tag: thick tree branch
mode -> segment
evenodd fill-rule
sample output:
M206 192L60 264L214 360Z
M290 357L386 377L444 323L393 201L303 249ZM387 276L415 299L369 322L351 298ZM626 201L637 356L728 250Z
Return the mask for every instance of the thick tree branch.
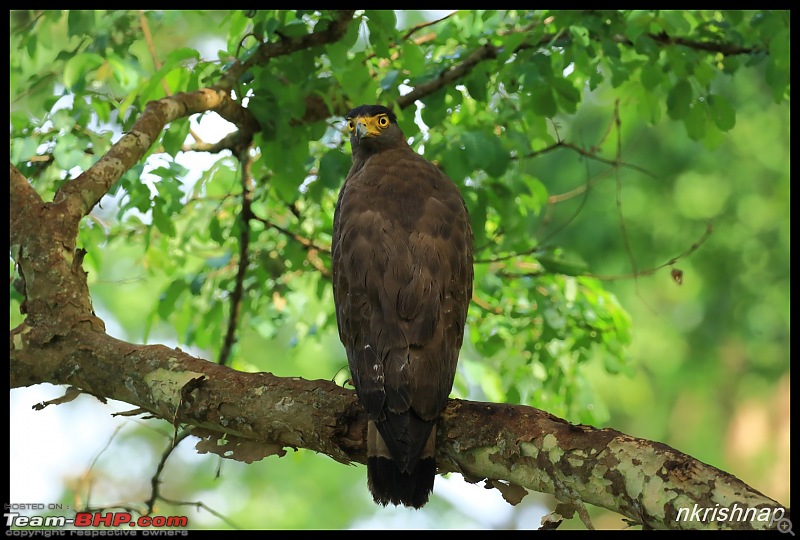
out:
M92 209L102 197L124 173L140 160L156 140L166 124L177 119L208 111L214 111L252 135L258 128L258 124L249 112L231 99L225 91L206 88L190 93L181 93L149 103L142 114L131 129L104 155L91 167L74 179L68 182L59 190L54 198L55 203L64 206L64 216L76 223Z
M13 164L10 164L10 205L12 208L29 207L34 205L43 204L41 197L33 188L25 177ZM14 233L14 229L12 228L11 246L15 243ZM11 215L12 221L17 216Z
M304 448L323 453L342 463L365 463L366 416L353 392L326 381L276 377L268 373L242 373L160 345L140 346L120 341L86 325L77 327L59 340L44 344L31 341L25 333L11 343L10 379L12 388L44 382L70 385L95 396L125 401L167 421L205 428L201 433L215 441L225 433L228 441L247 446L246 454L231 453L232 459L252 460L253 445L265 448L263 454L282 453L282 447ZM441 472L460 472L469 480L501 480L555 496L561 501L583 501L615 511L647 527L677 529L708 528L709 523L677 519L680 508L707 507L783 508L781 505L728 474L662 444L632 437L613 430L572 424L532 407L451 400L438 426L437 458ZM767 528L767 522L755 520L742 522L715 522L721 528Z

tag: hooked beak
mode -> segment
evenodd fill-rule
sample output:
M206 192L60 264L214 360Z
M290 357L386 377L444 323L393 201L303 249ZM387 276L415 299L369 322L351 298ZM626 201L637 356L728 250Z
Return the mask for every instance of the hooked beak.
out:
M354 132L357 139L360 140L365 136L369 134L366 124L362 121L358 121L355 127Z

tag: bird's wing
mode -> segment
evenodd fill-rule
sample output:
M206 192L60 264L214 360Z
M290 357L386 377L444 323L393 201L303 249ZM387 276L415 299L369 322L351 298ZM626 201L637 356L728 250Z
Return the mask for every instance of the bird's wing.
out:
M372 163L360 170L358 178L348 178L337 205L333 238L334 290L340 335L346 347L356 389L371 418L382 419L387 413L402 413L411 409L427 424L439 415L452 386L472 284L472 239L465 207L457 188L436 167L415 155L399 154L382 163ZM399 432L405 432L409 426L397 426ZM381 175L377 183L368 175Z

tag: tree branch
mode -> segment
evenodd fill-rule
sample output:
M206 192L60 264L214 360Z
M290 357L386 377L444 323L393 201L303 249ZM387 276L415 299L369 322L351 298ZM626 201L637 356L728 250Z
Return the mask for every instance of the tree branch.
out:
M235 88L240 77L255 65L264 65L272 58L288 55L297 51L334 42L342 38L346 31L348 24L352 21L355 10L340 10L329 26L324 29L300 36L294 37L280 37L279 41L274 42L262 43L255 52L244 62L234 64L222 80L215 87L226 90Z
M248 140L247 144L240 145L236 154L241 168L242 208L240 216L241 222L241 229L239 243L239 260L234 289L230 297L230 309L228 325L217 363L224 365L229 361L235 338L244 290L244 282L249 264L250 222L253 217L252 207L253 193L253 184L251 171L252 159L249 154L250 144Z
M321 247L317 245L311 240L287 229L265 218L254 215L253 219L262 223L267 227L276 230L284 235L288 238L300 244L307 252L307 259L315 269L317 269L324 278L331 279L331 274L319 257L319 253L330 255L330 247Z
M491 44L487 44L472 52L464 61L440 73L439 76L432 80L416 86L412 91L397 99L398 106L402 109L407 107L414 103L415 101L433 93L443 87L452 83L465 75L470 71L479 63L487 59L496 57L499 49Z
M730 56L746 54L754 54L762 51L762 49L755 47L745 47L731 43L693 40L686 38L669 36L665 31L658 34L647 34L649 38L662 45L681 45L692 49L715 53L719 53L725 56ZM628 39L619 41L627 45L634 45Z
M227 452L229 458L251 462L255 446L263 448L263 455L283 453L282 448L304 448L325 454L342 463L366 463L366 415L353 392L328 381L276 377L268 373L242 373L161 345L141 346L120 341L88 326L80 326L58 340L45 344L30 341L24 333L20 341L11 343L10 381L13 388L39 383L68 384L96 396L124 401L176 424L187 424L204 428L214 441L225 434L228 443L247 450ZM691 529L710 527L707 522L677 519L682 508L740 505L745 508L789 510L732 476L661 443L635 438L613 430L571 424L548 413L525 406L450 400L437 428L437 458L440 473L459 472L471 481L500 480L556 496L561 502L580 501L611 509L648 528ZM714 521L721 528L765 529L770 523L754 519L750 521ZM110 369L118 376L107 377Z
M131 129L116 143L91 167L74 179L64 184L54 197L54 202L64 206L64 217L76 223L91 210L124 173L140 160L156 140L166 124L177 119L201 112L214 111L252 135L259 128L258 124L249 112L231 99L227 93L218 89L205 88L191 93L181 93L148 103L144 111ZM248 138L244 135L240 135L244 139Z
M306 48L335 41L342 37L354 12L342 10L336 20L325 30L294 38L285 38L278 42L262 44L258 51L245 62L234 66L219 87L230 88L237 79L253 65L265 64L270 58L281 56ZM409 93L398 98L395 102L400 109L405 109L415 102L462 78L483 61L496 58L501 51L502 47L486 43L472 52L461 62L446 69L433 79L417 86ZM698 50L726 55L754 54L761 51L755 47L745 47L723 42L705 42L670 36L663 32L659 34L646 34L650 39L663 46L679 45ZM333 103L335 110L331 110L323 98L313 94L306 97L306 111L302 119L293 120L293 124L312 123L326 119L332 114L343 114L347 111L346 99ZM569 35L561 31L557 33L544 35L536 43L523 42L515 47L514 53L529 49L536 49L546 46L561 46L570 40ZM400 39L406 39L417 30L442 21L458 13L454 12L436 21L415 26ZM619 37L616 42L628 46L635 45L629 40ZM511 32L528 31L532 25L528 25L522 29L515 29Z

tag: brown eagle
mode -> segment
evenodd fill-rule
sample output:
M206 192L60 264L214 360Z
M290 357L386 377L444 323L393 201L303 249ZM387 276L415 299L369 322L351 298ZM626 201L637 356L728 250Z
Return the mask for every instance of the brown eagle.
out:
M339 335L346 350L353 383L359 399L368 413L367 454L368 485L376 503L422 507L428 500L436 476L434 424L445 406L452 387L473 285L473 236L465 203L453 181L409 146L392 110L378 105L361 105L346 114L352 149L352 166L340 192L334 216L332 247L333 290Z

